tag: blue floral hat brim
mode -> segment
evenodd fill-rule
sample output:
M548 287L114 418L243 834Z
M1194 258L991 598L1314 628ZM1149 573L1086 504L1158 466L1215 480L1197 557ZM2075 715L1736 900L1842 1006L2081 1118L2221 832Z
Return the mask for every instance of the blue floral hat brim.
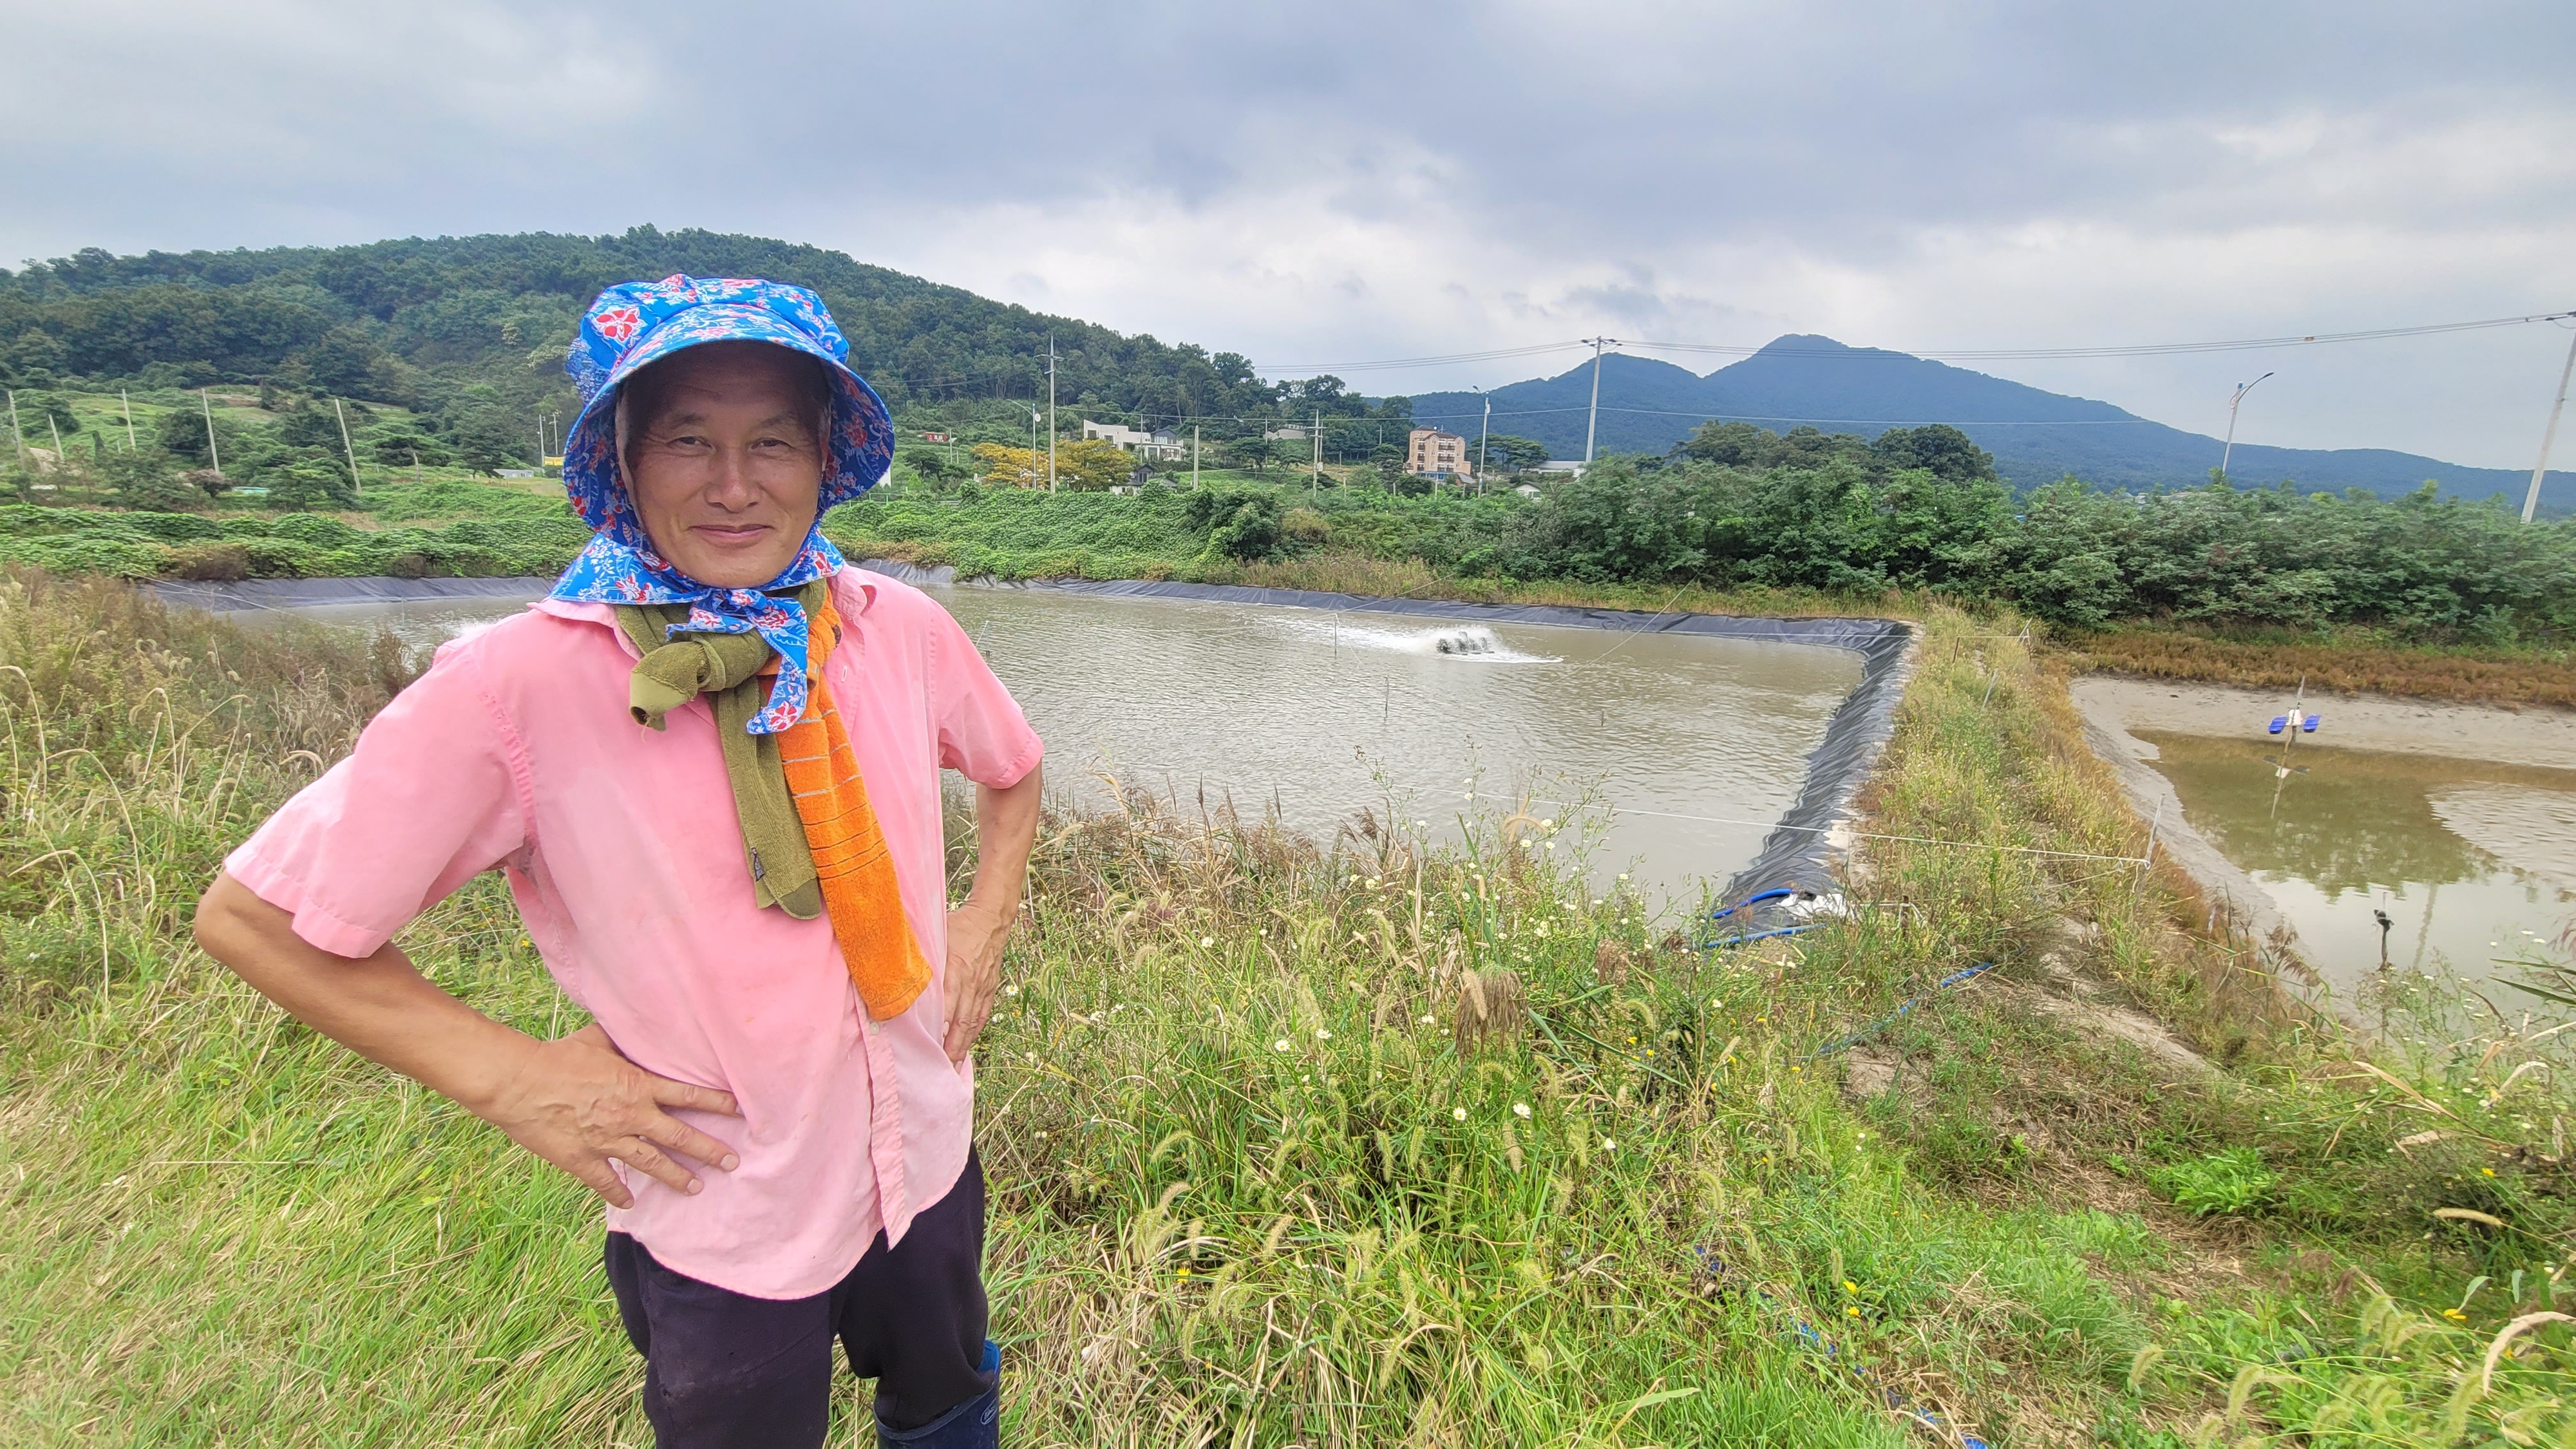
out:
M886 476L894 451L894 427L884 401L846 364L847 342L814 292L755 279L700 279L675 276L658 283L627 283L608 289L593 303L567 356L566 369L581 389L585 407L567 437L562 479L579 516L596 532L630 548L650 549L622 482L617 457L616 403L620 386L642 368L691 346L720 341L757 341L790 348L819 360L834 395L820 505L822 511L856 498Z

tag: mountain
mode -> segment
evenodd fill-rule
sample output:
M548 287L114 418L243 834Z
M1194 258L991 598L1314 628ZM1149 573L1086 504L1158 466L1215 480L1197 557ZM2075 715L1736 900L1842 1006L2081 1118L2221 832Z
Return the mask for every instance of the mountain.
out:
M1709 418L1751 422L1783 433L1798 425L1873 436L1889 427L1947 423L1960 427L1996 458L1999 472L2019 487L2036 486L2071 473L2097 485L2130 489L2203 483L2221 457L2223 442L2135 416L2108 403L2068 396L1897 352L1850 347L1819 335L1781 336L1750 357L1702 376L1660 360L1611 353L1602 360L1597 452L1663 452ZM2509 470L2473 468L2383 449L2307 450L2239 444L2229 470L2243 484L2290 478L2309 490L2364 488L2383 497L2411 490L2430 479L2468 498L2520 493L2529 476ZM1473 437L1490 397L1493 430L1537 439L1557 458L1582 458L1593 371L1588 361L1557 377L1524 381L1483 393L1447 392L1415 395L1414 417Z

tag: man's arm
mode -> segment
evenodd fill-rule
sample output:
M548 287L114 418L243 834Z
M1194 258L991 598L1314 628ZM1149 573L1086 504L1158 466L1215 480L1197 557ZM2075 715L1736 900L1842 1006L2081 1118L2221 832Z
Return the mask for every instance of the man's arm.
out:
M202 948L279 1006L333 1040L460 1103L527 1149L582 1181L615 1207L631 1207L632 1196L607 1164L614 1158L683 1192L697 1193L703 1185L673 1154L731 1171L739 1162L729 1147L665 1113L668 1106L739 1115L730 1094L654 1076L625 1059L596 1024L557 1040L543 1042L482 1015L429 981L390 943L363 960L323 952L294 933L290 916L226 874L218 877L197 908L195 933Z
M967 900L949 913L945 989L947 1022L943 1046L952 1061L963 1061L989 1019L999 983L1000 961L1021 900L1042 803L1042 768L1035 768L1006 790L978 784L976 803L978 865Z

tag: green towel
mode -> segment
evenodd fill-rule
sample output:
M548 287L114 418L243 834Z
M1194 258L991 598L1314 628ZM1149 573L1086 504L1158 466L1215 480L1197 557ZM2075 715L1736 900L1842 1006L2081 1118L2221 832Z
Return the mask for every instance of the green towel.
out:
M767 687L758 675L774 653L757 634L686 633L670 638L665 629L687 621L686 605L614 606L618 623L643 655L630 676L630 711L638 723L659 732L669 711L704 693L710 695L717 733L745 841L748 869L759 906L776 905L798 920L822 916L824 901L805 830L791 795L775 737L748 733L747 724L766 701ZM816 580L798 592L809 619L818 618L828 598L829 580Z

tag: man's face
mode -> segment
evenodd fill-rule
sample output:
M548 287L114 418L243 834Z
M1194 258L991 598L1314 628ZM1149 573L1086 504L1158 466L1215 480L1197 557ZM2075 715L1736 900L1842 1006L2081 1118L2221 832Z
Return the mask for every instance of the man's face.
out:
M749 588L765 584L793 562L816 517L823 464L822 444L810 425L802 382L812 361L785 348L759 342L721 342L691 347L656 365L659 404L641 436L629 442L628 469L635 509L656 551L689 578L714 587Z

